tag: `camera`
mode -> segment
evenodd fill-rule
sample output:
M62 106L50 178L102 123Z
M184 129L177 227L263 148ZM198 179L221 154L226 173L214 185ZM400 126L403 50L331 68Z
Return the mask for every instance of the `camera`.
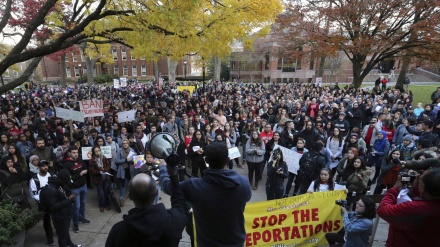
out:
M416 177L416 173L414 172L410 173L406 173L402 172L400 173L401 179L402 184L406 185L407 184L412 184L414 181Z
M347 208L348 203L347 200L341 200L343 199L339 200L336 200L335 203L337 205Z
M274 150L272 156L272 158L274 161L278 159L278 157L281 153L281 150L278 148Z
M395 165L401 165L401 161L397 158L393 158L395 159L392 159L392 163Z

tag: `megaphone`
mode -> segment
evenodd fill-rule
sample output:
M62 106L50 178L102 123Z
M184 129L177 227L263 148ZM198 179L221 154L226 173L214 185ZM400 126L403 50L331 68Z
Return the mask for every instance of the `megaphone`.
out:
M175 155L175 151L177 146L177 144L174 138L171 134L165 132L161 132L152 137L147 146L149 150L153 157L160 159L167 159L170 155Z

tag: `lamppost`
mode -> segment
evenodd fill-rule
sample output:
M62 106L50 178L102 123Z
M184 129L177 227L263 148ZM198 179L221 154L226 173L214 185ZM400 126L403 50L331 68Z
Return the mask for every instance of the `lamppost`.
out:
M80 77L79 80L81 84L82 82L82 64L78 64L79 68L79 73Z
M184 77L186 81L187 67L187 62L185 59L184 64Z

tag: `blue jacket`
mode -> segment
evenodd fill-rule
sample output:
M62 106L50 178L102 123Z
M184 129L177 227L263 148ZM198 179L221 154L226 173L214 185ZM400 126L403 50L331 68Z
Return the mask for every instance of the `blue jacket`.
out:
M200 178L190 179L181 183L180 186L187 201L192 205L194 214L197 236L197 244L201 247L243 247L246 235L244 223L244 211L246 203L251 197L251 189L248 180L241 176L233 170L208 169L204 171L204 177ZM170 180L165 166L160 166L160 185L163 191L168 194L171 187Z
M369 238L372 232L373 221L370 219L358 217L356 212L350 212L343 215L343 220L345 231L345 239L346 241L343 247L368 247L369 243Z

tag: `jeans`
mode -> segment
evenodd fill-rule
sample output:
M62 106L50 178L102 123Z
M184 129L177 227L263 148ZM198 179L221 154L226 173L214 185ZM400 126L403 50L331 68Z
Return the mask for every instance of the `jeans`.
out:
M104 208L110 205L109 202L109 191L110 181L103 179L102 184L95 184L96 190L97 190L99 207L102 208Z
M119 198L122 200L124 200L125 196L125 190L126 184L126 180L124 179L119 178L120 184L119 194Z
M54 227L55 228L58 235L58 243L59 247L64 247L73 246L73 244L71 240L69 231L70 219L65 219L61 220L57 219L53 221Z
M341 230L336 233L327 233L326 232L325 237L330 246L335 247L339 246L341 247L343 246L345 242L344 237L345 233L345 229L343 227Z
M75 194L77 195L74 202L73 213L73 218L72 218L74 226L78 226L79 222L85 219L85 208L87 196L87 186L84 184L83 186L77 189L73 189L71 190L71 194Z
M285 194L288 195L291 189L292 185L292 183L293 183L296 176L294 173L289 172L288 178L285 191ZM295 188L296 186L296 180L295 182ZM294 193L297 191L292 192Z
M283 197L284 189L284 185L282 184L280 185L276 185L272 186L270 185L266 185L266 190L267 200L279 199Z
M247 162L248 166L248 172L249 182L252 183L254 176L255 173L255 181L256 183L261 180L261 172L260 172L263 162L253 163L255 162L249 162L249 161Z

